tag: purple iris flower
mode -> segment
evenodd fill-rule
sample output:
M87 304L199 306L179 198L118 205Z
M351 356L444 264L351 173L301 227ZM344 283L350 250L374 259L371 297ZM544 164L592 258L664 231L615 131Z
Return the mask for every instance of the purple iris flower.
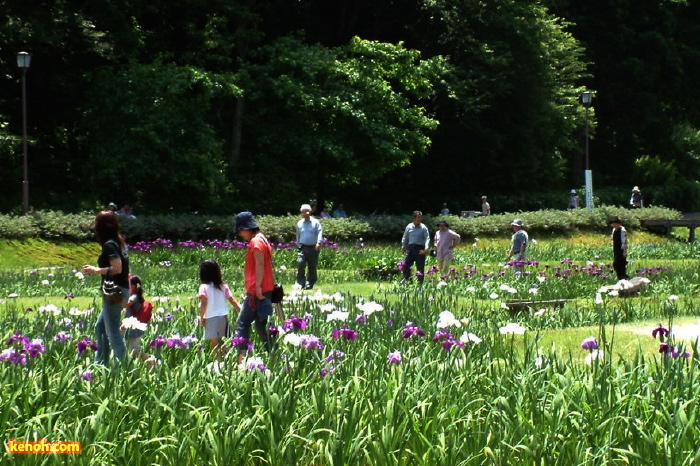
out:
M322 378L326 376L331 371L327 368L322 368L319 372L319 376Z
M663 342L665 337L669 335L669 330L664 327L660 324L659 324L657 328L655 328L652 332L652 336L655 340L658 334L658 337L659 335L661 341Z
M581 348L585 350L592 351L598 349L599 346L597 340L593 337L589 337L585 339L584 339L582 343L580 345Z
M82 373L81 378L86 381L92 381L93 379L93 375L92 371L88 370L87 370Z
M188 344L181 338L179 337L172 338L174 337L172 337L165 340L166 341L166 345L171 348L174 347L188 348Z
M440 341L445 339L449 340L453 339L453 337L451 333L445 330L438 330L434 335L432 341L436 343Z
M30 343L30 339L27 337L22 335L20 331L16 331L14 335L10 337L7 341L7 345L9 346L13 344L14 343L18 343L21 345L25 345L29 343Z
M443 340L441 343L442 346L444 351L448 352L455 346L462 348L464 347L462 342L461 341L450 338L451 339Z
M345 353L336 349L333 349L330 353L328 357L323 361L326 363L330 363L330 362L342 359L345 357Z
M270 338L274 339L279 337L279 329L278 327L274 325L270 325L268 329L268 333Z
M26 353L9 348L0 352L0 361L6 361L12 364L20 364L26 367L27 363L27 357Z
M82 355L88 348L94 351L98 351L98 346L87 338L86 336L83 340L76 343L77 350L79 355Z
M252 351L252 350L254 346L252 342L248 339L238 335L231 339L231 345L235 347L242 347L244 344L247 348L247 351Z
M411 322L407 322L404 328L402 336L405 339L409 338L415 335L421 338L425 337L426 335L424 331L413 323Z
M53 340L55 342L65 342L71 339L71 335L64 332L60 332L55 335L55 336Z
M175 317L170 313L169 313L164 316L164 317L166 321L170 322Z
M317 349L321 350L324 347L322 343L319 338L313 335L306 335L301 339L301 343L304 348L309 349Z
M394 352L390 353L387 356L387 357L389 364L399 365L402 361L402 356L399 350Z
M45 348L41 341L42 340L35 340L31 342L24 345L24 351L28 353L31 358L35 358L39 356L39 354L45 354Z
M349 340L353 340L357 339L359 335L357 331L350 329L346 326L341 329L337 329L332 331L332 335L334 339L343 338Z
M358 323L363 324L367 324L368 320L367 316L363 313L362 313L355 318L355 322Z
M669 352L669 346L667 342L662 342L659 347L659 353L665 354Z
M288 320L283 323L283 329L287 332L291 330L305 330L307 326L307 321L303 318L292 315Z

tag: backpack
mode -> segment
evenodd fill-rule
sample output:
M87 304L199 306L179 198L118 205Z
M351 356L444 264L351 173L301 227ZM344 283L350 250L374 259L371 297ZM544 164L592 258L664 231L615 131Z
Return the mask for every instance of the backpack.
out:
M144 300L141 305L141 309L137 313L133 313L134 317L136 317L138 321L144 323L150 323L152 316L153 305L150 301Z

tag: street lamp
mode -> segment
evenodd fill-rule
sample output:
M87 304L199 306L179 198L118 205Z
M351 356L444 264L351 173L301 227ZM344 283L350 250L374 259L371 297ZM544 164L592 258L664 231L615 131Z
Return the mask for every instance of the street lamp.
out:
M589 211L593 211L592 175L592 173L589 167L589 123L588 110L592 103L593 94L589 91L584 91L581 95L581 102L585 109L585 175L586 197L586 207Z
M22 71L22 102L23 124L23 211L24 215L27 215L29 210L29 192L28 169L28 148L27 125L26 96L26 73L30 66L31 56L28 52L19 52L17 55L17 62L18 66Z

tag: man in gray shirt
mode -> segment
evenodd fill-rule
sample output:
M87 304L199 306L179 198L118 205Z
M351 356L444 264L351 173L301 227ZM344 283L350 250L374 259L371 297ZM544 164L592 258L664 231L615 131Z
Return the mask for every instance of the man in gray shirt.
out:
M322 240L322 227L319 221L311 216L311 206L308 204L303 204L300 208L301 219L297 223L296 227L298 251L297 258L297 282L303 289L312 289L317 280L317 269ZM308 275L305 273L308 265Z
M402 239L402 250L406 255L404 261L402 285L410 279L411 273L411 267L415 261L419 285L423 283L426 256L429 250L429 246L430 236L428 228L422 222L422 211L413 211L413 222L408 224L404 232Z

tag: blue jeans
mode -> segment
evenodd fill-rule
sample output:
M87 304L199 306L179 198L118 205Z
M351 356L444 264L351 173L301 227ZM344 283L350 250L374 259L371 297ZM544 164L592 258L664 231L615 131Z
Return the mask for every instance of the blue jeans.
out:
M418 281L421 285L424 279L424 275L426 256L419 252L424 249L422 245L413 244L409 244L406 257L405 256L403 272L404 281L409 281L411 274L411 267L415 261L417 271L421 273L418 276Z
M236 323L236 336L245 338L250 341L250 332L253 322L263 344L267 350L271 350L271 342L269 337L268 324L268 319L273 311L271 300L270 302L271 292L263 293L266 298L259 300L252 294L248 293L244 301ZM239 354L247 352L247 344L244 343L237 346Z
M122 292L122 302L110 302L103 297L102 304L102 310L98 318L95 328L98 350L96 354L96 362L102 364L106 364L110 356L111 349L114 349L114 357L119 360L123 360L125 353L125 343L120 331L121 319L121 313L124 306L128 299L129 293L129 288L121 288Z
M296 281L300 286L304 287L308 286L313 287L317 280L317 269L319 257L319 251L316 250L315 246L300 246L297 256L297 276ZM308 275L305 273L308 265Z

